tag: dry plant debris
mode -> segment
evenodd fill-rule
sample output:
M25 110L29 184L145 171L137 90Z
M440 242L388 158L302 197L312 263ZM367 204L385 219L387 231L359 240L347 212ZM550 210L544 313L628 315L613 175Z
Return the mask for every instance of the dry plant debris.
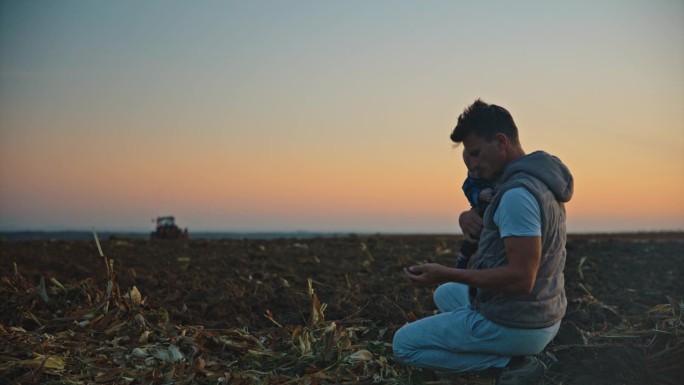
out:
M114 277L114 262L103 254L98 241L98 249L105 265L108 279L103 291L90 278L75 285L63 285L53 277L47 285L44 279L36 286L23 277L15 263L12 277L3 277L1 292L2 298L10 300L3 305L3 312L15 309L9 322L12 326L0 325L0 378L18 384L48 383L67 384L105 383L112 384L290 384L313 385L318 384L401 383L410 377L410 369L396 366L391 358L391 347L389 343L362 339L368 328L363 323L342 325L325 319L326 304L320 302L314 290L312 278L308 280L308 292L311 304L309 321L293 328L281 326L269 310L263 315L274 324L273 328L251 331L247 328L207 329L201 326L183 326L170 324L168 316L149 306L135 286L122 295ZM29 330L17 325L31 325Z
M282 307L274 311L264 309L259 316L266 324L246 323L218 329L215 323L184 325L135 285L120 289L115 262L103 253L98 241L100 279L87 278L78 282L64 283L56 276L34 276L28 280L16 263L3 268L0 302L0 383L25 384L327 384L490 384L492 379L485 374L440 375L403 366L394 361L389 340L401 323L378 324L377 320L358 316L367 303L355 309L352 317L340 317L339 305L335 302L336 320L328 320L329 301L336 298L330 287L336 285L346 291L370 298L352 274L377 274L381 266L398 270L413 259L402 251L406 246L393 246L388 253L397 254L389 265L384 251L372 246L372 238L360 242L352 237L358 257L356 273L345 270L337 283L326 282L313 274L299 290L290 283L293 279L262 269L239 277L244 287L230 286L231 290L247 299L267 289L268 283L276 283L281 290L296 290L305 298L308 305L291 311L302 315L300 323L293 323ZM547 349L561 359L547 374L546 384L579 385L592 378L596 384L618 383L600 378L621 370L634 370L619 377L624 384L651 383L665 385L678 384L684 373L683 294L676 288L664 303L647 306L634 302L637 311L614 305L619 296L611 297L612 287L601 287L606 281L621 287L621 281L598 276L613 273L597 265L595 259L583 254L591 241L568 251L574 258L567 271L569 307L560 333ZM419 303L429 302L429 293L397 283L400 289L381 294L382 306L405 322L428 315L433 311ZM298 242L290 245L290 249L299 250L312 267L326 264L327 258L316 254L321 248ZM446 263L449 246L438 238L432 259ZM273 246L265 242L255 247L256 253L268 253ZM195 257L173 257L185 267ZM318 288L326 288L327 296L319 298ZM132 247L136 244L119 241L119 246ZM243 314L235 314L233 318L252 320Z

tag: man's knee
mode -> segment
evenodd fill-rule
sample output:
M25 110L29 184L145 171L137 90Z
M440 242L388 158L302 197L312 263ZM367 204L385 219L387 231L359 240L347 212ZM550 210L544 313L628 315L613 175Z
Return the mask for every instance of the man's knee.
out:
M437 287L434 293L433 298L436 303L439 301L440 302L446 301L451 295L451 290L450 288L453 283L447 283L441 285Z
M467 286L459 283L448 283L438 286L433 296L433 299L440 311L445 312L462 308L468 305L468 291Z
M392 346L395 359L399 362L406 365L410 365L412 360L411 359L414 351L411 347L409 341L410 337L406 327L405 326L396 331L394 336Z

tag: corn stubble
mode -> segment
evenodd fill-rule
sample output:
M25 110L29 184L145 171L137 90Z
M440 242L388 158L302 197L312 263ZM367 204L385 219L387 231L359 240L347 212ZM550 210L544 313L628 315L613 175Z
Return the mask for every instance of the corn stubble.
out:
M367 339L368 327L357 321L343 324L325 320L326 304L321 302L315 293L312 279L308 279L308 292L311 304L308 320L301 325L286 327L277 322L277 314L268 311L263 315L272 322L274 327L256 331L247 328L207 329L200 325L173 325L163 309L153 309L135 286L123 293L116 282L114 262L103 253L95 230L92 231L107 274L104 290L91 278L74 285L63 285L55 277L46 282L42 277L37 288L26 279L15 264L13 275L2 279L3 297L12 299L8 306L18 309L10 323L28 327L0 325L0 379L17 384L49 383L58 384L87 384L91 383L128 384L303 384L406 383L411 370L393 362L390 344Z
M309 280L301 292L307 295L308 307L301 309L301 322L280 322L278 314L266 309L263 314L266 327L252 329L246 325L221 329L173 323L166 309L152 305L155 301L133 286L122 290L117 283L113 260L104 254L94 231L94 236L105 277L101 282L89 278L73 284L63 284L56 277L25 279L16 263L3 275L0 290L2 321L0 325L0 383L31 384L280 384L489 384L492 379L486 375L470 374L437 377L399 364L394 360L384 327L379 328L371 320L352 317L326 321L327 304L319 299L314 288L330 283ZM596 262L589 258L577 257L576 275L568 275L569 307L561 332L548 349L562 360L546 374L546 385L576 385L580 366L591 371L616 358L610 352L621 352L626 363L638 363L647 369L651 383L665 385L679 384L684 365L684 340L682 336L684 305L680 298L668 297L668 303L645 307L641 314L625 314L624 309L606 304L597 297ZM362 260L359 268L369 272L375 258L365 243L361 243ZM413 312L397 307L394 312L402 313L405 320L417 319ZM347 290L354 288L346 272L342 285ZM400 260L398 264L405 267L411 260ZM418 300L412 297L405 300L413 303ZM290 284L282 277L284 288Z

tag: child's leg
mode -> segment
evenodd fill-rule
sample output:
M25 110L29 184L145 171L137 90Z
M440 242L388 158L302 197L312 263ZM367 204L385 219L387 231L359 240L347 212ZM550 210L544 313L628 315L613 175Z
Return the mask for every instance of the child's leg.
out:
M464 240L461 245L461 246L457 260L456 268L465 269L467 268L468 262L471 256L477 251L478 245Z

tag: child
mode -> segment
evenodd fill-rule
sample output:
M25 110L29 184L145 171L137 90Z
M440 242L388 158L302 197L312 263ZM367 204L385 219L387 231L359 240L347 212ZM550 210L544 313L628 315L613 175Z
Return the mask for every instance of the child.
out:
M463 156L464 162L469 171L466 179L463 184L462 188L472 208L476 209L478 213L482 216L485 210L493 198L495 186L493 182L482 178L479 178L476 171L470 169L469 156L464 149ZM457 259L456 267L465 269L471 256L477 251L477 244L463 240Z

